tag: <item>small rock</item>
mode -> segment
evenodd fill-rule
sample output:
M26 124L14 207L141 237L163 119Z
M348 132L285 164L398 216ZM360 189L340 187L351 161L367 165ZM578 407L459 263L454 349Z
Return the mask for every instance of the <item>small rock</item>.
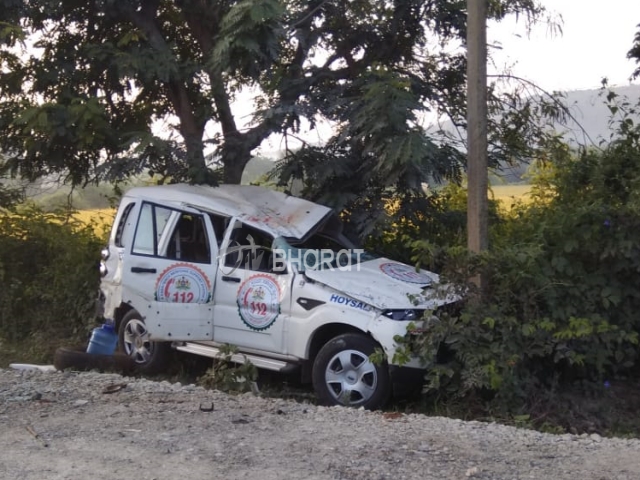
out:
M80 399L73 402L73 406L78 407L83 406L88 404L89 402L88 400Z
M597 443L600 443L602 440L602 438L599 434L595 433L594 433L589 436L589 437L591 440Z
M246 424L250 423L250 420L243 418L239 418L231 420L231 423L236 424Z
M465 474L466 477L471 477L476 475L480 472L479 471L478 467L472 467L466 470Z

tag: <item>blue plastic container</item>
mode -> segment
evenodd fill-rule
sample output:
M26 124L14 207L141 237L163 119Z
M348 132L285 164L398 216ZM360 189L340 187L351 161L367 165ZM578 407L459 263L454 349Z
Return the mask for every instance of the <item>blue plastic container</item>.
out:
M101 355L113 355L116 349L118 337L112 324L103 324L103 325L92 330L92 334L87 349L87 353Z

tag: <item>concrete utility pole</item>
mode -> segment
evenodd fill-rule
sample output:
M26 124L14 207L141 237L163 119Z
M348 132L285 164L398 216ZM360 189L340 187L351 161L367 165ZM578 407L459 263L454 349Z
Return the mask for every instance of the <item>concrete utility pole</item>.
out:
M468 239L468 249L473 252L480 252L488 248L488 174L487 151L487 75L486 71L487 57L486 25L487 11L487 0L467 0L468 19L467 24L467 92L468 96L467 105L468 139L468 213L467 217Z

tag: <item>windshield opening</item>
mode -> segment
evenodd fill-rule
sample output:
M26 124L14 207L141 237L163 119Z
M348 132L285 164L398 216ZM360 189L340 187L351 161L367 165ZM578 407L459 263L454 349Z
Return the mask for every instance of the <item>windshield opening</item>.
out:
M274 240L273 249L276 256L282 261L290 263L296 266L298 271L303 272L307 270L347 270L354 266L377 257L360 248L356 248L346 238L332 237L322 233L318 233L303 241L279 237Z

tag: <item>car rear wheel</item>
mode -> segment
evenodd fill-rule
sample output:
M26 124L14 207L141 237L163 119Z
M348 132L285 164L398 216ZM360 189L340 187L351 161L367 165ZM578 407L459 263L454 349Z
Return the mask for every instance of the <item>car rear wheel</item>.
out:
M391 387L387 362L378 365L373 363L369 358L378 345L369 337L363 334L347 333L333 338L322 347L315 359L312 373L313 385L321 403L325 405L341 405L371 409L377 409L385 405L391 394Z
M155 342L150 339L150 335L140 314L134 310L130 310L123 318L119 327L119 336L118 343L120 350L132 358L135 362L137 371L146 374L152 374L159 373L165 370L169 361L170 347L168 343L164 342Z

